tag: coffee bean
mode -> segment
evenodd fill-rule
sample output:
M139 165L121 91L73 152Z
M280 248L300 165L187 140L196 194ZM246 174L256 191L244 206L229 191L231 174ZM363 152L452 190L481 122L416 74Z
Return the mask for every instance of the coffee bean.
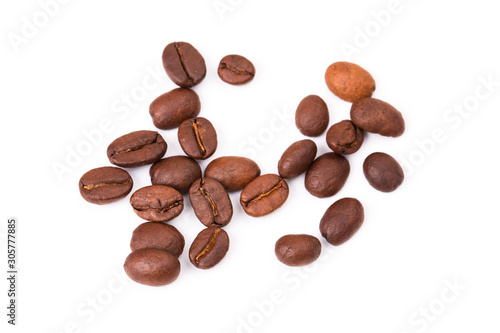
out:
M349 120L344 120L331 126L326 135L326 140L327 144L334 152L338 154L345 155L352 154L359 150L364 140L364 134L362 130L355 125Z
M217 147L217 135L213 126L209 120L198 116L197 118L189 119L181 123L178 130L178 139L181 146L186 155L194 159L206 159L213 155Z
M142 130L123 135L115 140L108 146L107 153L108 158L111 163L123 167L135 167L154 163L163 157L167 149L167 144L159 133L155 131Z
M318 136L324 132L328 126L329 120L329 116L328 107L321 97L314 95L309 95L301 101L296 110L295 118L296 126L303 135L313 137Z
M189 251L189 259L194 266L201 269L210 269L219 263L224 257L228 251L229 247L229 238L227 233L222 229L218 227L208 227L200 232L195 239L192 244Z
M289 179L296 177L305 172L310 166L316 157L317 147L313 140L305 139L294 143L287 148L281 157L278 163L278 170L279 174L282 178Z
M404 179L404 173L402 168L398 162L391 156L387 154L379 152L375 152L368 156L363 163L363 172L370 185L376 189L383 192L391 192L397 189L402 183Z
M370 98L366 98L356 101L351 108L350 115L353 123L360 128L372 133L377 133L384 136L397 137L402 135L405 130L405 123L401 113L391 105L378 99Z
M185 156L171 156L154 163L150 169L150 175L152 184L157 185L165 185L170 186L182 193L187 193L190 187L195 180L202 177L202 172L198 163L194 160Z
M340 245L349 240L359 229L363 223L364 219L364 210L362 204L357 199L351 198L344 198L337 201L328 208L322 218L320 224L320 231L323 237L332 245Z
M182 212L184 205L182 196L178 191L171 187L163 185L150 185L142 188L136 191L130 198L130 202L136 214L143 219L155 222L163 222L168 221L176 217Z
M335 95L344 100L350 102L354 102L362 98L371 97L376 87L373 77L363 68L355 64L347 62L336 62L329 66L325 74L325 80L328 87Z
M164 69L171 80L180 87L187 88L197 85L206 77L206 67L204 59L200 53L190 44L185 42L173 42L166 46L163 53L162 58Z
M134 251L128 255L125 261L124 268L127 275L134 281L138 283L150 286L163 286L171 283L177 279L180 273L180 263L176 256L169 252L163 250L152 248L145 248Z
M196 93L192 89L178 88L166 93L160 96L153 101L150 106L150 114L154 124L157 128L164 129L172 129L178 127L184 120L195 117L199 114L201 107L200 99Z
M155 248L169 252L178 257L182 254L185 245L185 241L182 235L174 226L163 223L155 222L145 222L140 225L134 230L130 244L131 251L135 251L144 248Z
M286 265L294 267L307 265L315 261L320 256L321 250L321 243L316 237L305 234L290 234L282 237L275 243L275 252L277 259Z
M231 220L233 212L232 204L228 194L222 185L214 179L205 177L197 180L193 183L189 191L189 199L196 215L201 222L206 226L226 226Z
M254 179L260 175L261 171L258 165L252 160L244 157L234 156L225 156L212 160L207 166L205 170L205 177L213 178L222 184L227 191L237 191L241 190L246 186Z
M133 186L133 180L127 171L116 167L101 167L90 170L80 178L79 185L80 194L88 202L96 204L107 204L123 198L129 194Z
M245 187L241 193L240 198L240 202L245 213L253 217L258 217L266 215L281 207L287 199L289 192L288 184L286 182L282 177L274 174L267 174L256 178Z
M317 158L306 172L305 181L305 186L308 192L319 198L323 198L333 196L342 189L350 173L350 165L346 158L332 152L324 154Z
M218 74L221 79L225 82L234 85L239 85L244 84L250 81L254 78L255 74L255 67L249 60L242 56L238 55L227 55L220 61L218 69Z

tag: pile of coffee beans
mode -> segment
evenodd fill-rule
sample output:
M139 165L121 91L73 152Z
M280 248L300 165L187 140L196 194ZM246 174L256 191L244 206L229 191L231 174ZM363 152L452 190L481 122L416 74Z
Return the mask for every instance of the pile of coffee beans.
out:
M339 98L352 103L350 118L331 125L326 134L326 142L332 151L317 157L317 147L314 141L306 139L291 144L278 161L277 174L261 174L261 169L253 160L239 156L224 156L212 160L203 172L197 160L209 159L217 149L217 131L207 118L198 117L201 107L199 96L190 88L202 82L206 75L206 65L203 57L190 43L174 42L165 47L162 58L166 74L179 87L160 96L151 103L149 111L154 125L161 130L178 129L178 141L185 155L165 157L168 145L157 131L142 130L123 135L112 142L107 149L107 156L111 164L119 167L105 166L88 171L80 178L79 189L84 200L96 204L106 204L125 198L133 189L133 180L125 168L151 165L149 172L152 185L138 189L130 196L130 204L137 215L146 221L134 230L130 244L131 252L125 261L124 268L130 278L139 283L152 286L162 286L175 281L180 273L179 257L184 250L185 242L183 235L174 227L165 223L180 215L184 208L184 194L188 197L196 216L205 227L194 240L189 249L189 260L197 268L210 269L219 263L229 250L229 237L224 228L233 218L233 207L228 192L241 191L240 203L245 213L253 217L260 217L272 213L283 205L289 196L289 188L286 181L305 173L305 189L317 198L331 197L341 190L350 174L350 164L345 156L357 152L364 142L364 131L395 137L403 134L405 126L401 113L388 103L371 97L375 89L375 81L369 73L358 65L346 62L337 62L328 67L325 76L327 86ZM364 210L362 204L355 198L341 198L328 208L319 224L321 234L329 244L338 246L350 239L364 223ZM275 254L279 261L290 266L300 266L312 263L321 255L321 244L317 237L304 234L289 234L278 239L275 245ZM370 185L381 192L392 192L403 183L404 176L401 166L388 154L376 152L367 157L363 165L364 174ZM317 137L327 130L330 117L326 103L318 95L309 95L302 100L296 110L296 126L304 136ZM222 81L234 85L249 83L255 76L255 66L247 59L239 55L227 55L220 61L217 72Z

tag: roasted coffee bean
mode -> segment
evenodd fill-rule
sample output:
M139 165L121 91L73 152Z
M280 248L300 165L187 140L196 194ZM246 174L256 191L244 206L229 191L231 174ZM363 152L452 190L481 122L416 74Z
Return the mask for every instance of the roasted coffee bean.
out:
M372 133L377 133L384 136L397 137L402 135L405 130L405 123L401 113L391 105L378 99L370 98L365 98L354 102L351 108L350 115L353 123L360 128Z
M133 181L129 173L122 169L115 167L100 167L89 171L80 178L79 185L80 194L88 202L96 204L107 204L123 198L129 194L133 186Z
M371 97L376 87L373 77L363 68L355 64L347 62L336 62L329 66L325 74L325 80L328 87L335 95L344 100L350 102L354 102L362 98Z
M329 115L328 108L325 102L318 95L309 95L301 101L296 110L295 119L296 125L300 132L304 135L313 137L321 135L326 129L329 123Z
M144 248L155 248L169 252L178 257L182 254L185 245L185 241L182 235L174 226L158 222L145 222L140 225L134 230L130 244L131 251L135 251Z
M349 120L344 120L331 126L326 135L326 140L327 144L334 152L338 154L345 155L352 154L359 150L364 140L364 134L362 130L355 125Z
M243 190L240 196L240 202L245 212L252 217L258 217L266 215L272 212L282 206L288 198L289 190L288 185L282 177L274 174L267 174L256 178L247 185Z
M143 130L130 133L120 137L115 140L108 146L107 153L108 158L111 163L123 167L135 167L154 163L162 158L166 152L167 148L167 144L159 133L155 131Z
M163 250L152 248L145 248L134 251L128 255L125 261L124 268L127 275L134 281L138 283L150 286L163 286L171 283L177 279L180 273L180 263L176 256L169 252Z
M362 204L357 199L351 198L344 198L337 201L328 208L322 218L320 224L320 231L323 237L332 245L341 245L352 237L360 228L364 220L364 210Z
M280 261L286 265L294 267L307 265L315 261L320 256L321 250L321 243L316 237L305 234L293 234L289 235L285 235L278 240L275 245L275 254L279 261Z
M136 191L130 198L130 202L136 214L143 219L155 222L163 222L168 221L176 217L182 212L184 205L182 196L178 191L171 187L163 185L150 185L142 188Z
M192 89L178 88L166 93L160 96L153 101L150 106L150 114L154 124L157 128L164 129L172 129L178 127L184 120L195 117L199 114L201 107L200 99L196 93Z
M317 147L313 140L305 139L294 143L287 148L281 157L278 163L278 173L282 178L289 179L296 177L305 172L310 166L316 157Z
M219 63L218 72L219 77L225 82L234 85L239 85L244 84L250 81L254 78L255 74L255 67L249 60L242 56L238 55L228 55L223 58Z
M233 212L232 204L228 194L222 185L214 179L205 177L197 180L193 183L189 191L189 199L196 215L201 222L206 226L226 226L231 220Z
M391 156L385 153L377 152L368 156L365 160L363 166L363 172L370 185L376 189L383 192L391 192L397 189L402 183L404 179L404 173L402 168L398 162Z
M206 159L213 155L217 147L217 135L213 126L209 120L201 117L190 119L188 119L181 123L178 130L178 139L181 146L186 155L194 159Z
M329 197L335 195L344 185L350 173L350 165L346 158L335 153L332 152L324 154L317 158L306 172L305 181L305 186L308 192L319 198Z
M244 157L234 156L226 156L215 159L208 164L205 171L205 177L213 178L222 184L227 191L237 191L241 190L253 180L260 175L261 171L258 165L252 160Z
M194 160L185 156L171 156L154 163L150 169L150 176L153 185L165 185L170 186L182 193L187 193L190 187L195 180L202 177L202 172L198 163Z
M222 229L218 227L208 227L199 233L193 242L189 250L189 259L194 266L201 269L210 269L219 263L224 257L228 251L229 247L229 238L227 233Z
M203 57L191 44L184 42L173 42L166 46L163 53L162 58L164 69L171 80L180 87L187 88L197 85L206 77L206 65Z

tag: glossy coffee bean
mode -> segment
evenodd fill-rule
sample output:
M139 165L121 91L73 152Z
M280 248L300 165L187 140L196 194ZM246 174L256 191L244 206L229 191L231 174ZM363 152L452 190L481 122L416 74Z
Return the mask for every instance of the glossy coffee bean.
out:
M288 198L289 190L288 185L282 177L274 174L267 174L256 178L245 187L241 193L240 198L240 202L245 213L253 217L258 217L266 215L274 211L283 205Z
M228 194L222 185L217 181L211 178L206 177L197 180L193 183L189 191L189 199L196 215L201 222L206 226L226 226L231 220L233 212L232 204Z
M222 229L218 227L208 227L199 233L193 242L189 250L189 259L194 266L201 269L210 269L219 263L225 256L229 249L229 238L227 233Z
M124 268L127 275L134 281L138 283L150 286L162 286L170 284L177 279L180 273L180 263L176 256L169 252L163 250L152 248L145 248L134 251L128 255L125 261Z
M359 150L364 140L364 135L363 131L355 125L349 120L344 120L331 126L326 135L326 141L328 146L336 153L341 155L345 155L352 154Z
M289 235L285 235L278 240L275 245L275 254L279 261L280 261L286 265L294 267L307 265L315 261L320 256L321 250L321 243L316 237L305 234L293 234Z
M133 186L133 181L129 173L122 169L115 167L100 167L89 171L82 176L79 181L79 190L82 197L88 202L96 204L107 204L123 198L129 194Z
M217 134L214 127L209 120L201 117L190 119L188 119L181 123L178 130L178 139L181 146L186 155L194 159L206 159L212 156L216 150L217 146Z
M185 241L182 235L174 226L158 222L145 222L140 225L134 230L130 244L131 251L135 251L144 248L155 248L169 252L178 257L182 254L185 245Z
M213 178L219 182L225 187L227 191L237 191L241 190L246 186L254 179L260 175L261 171L258 165L252 160L248 158L236 156L225 156L212 160L207 166L205 172L205 177Z
M316 156L317 151L317 147L313 140L305 139L294 143L287 148L281 157L278 163L278 173L282 178L289 179L299 176L307 170L313 162Z
M296 110L295 118L296 126L303 135L313 137L321 135L326 129L329 123L329 116L328 107L321 97L314 95L309 95L301 101Z
M199 164L194 160L185 156L171 156L154 163L150 169L150 175L152 184L157 185L165 185L170 186L182 193L187 193L193 182L202 177L202 172Z
M363 68L355 64L347 62L336 62L329 66L325 74L325 80L328 87L335 95L344 100L350 102L354 102L362 98L371 97L376 87L373 77Z
M163 185L150 185L142 188L133 193L130 199L130 203L137 215L143 219L155 222L163 222L168 221L176 217L182 212L184 205L182 196L178 191L171 187Z
M228 55L223 58L219 63L218 72L219 77L225 82L234 85L239 85L247 83L253 79L255 75L255 68L253 64L249 60L242 56L238 55Z
M306 172L305 181L305 186L308 192L319 198L323 198L333 196L342 189L350 173L350 165L346 158L332 152L324 154L317 158Z
M391 156L385 153L377 152L368 156L363 163L363 172L370 185L376 189L383 192L391 192L395 190L403 183L404 177L404 173L402 168L398 162Z
M123 167L135 167L154 163L163 157L167 150L167 144L159 133L155 131L141 130L143 131L136 131L122 136L113 141L108 147L107 154L109 161L113 164Z
M337 201L328 208L322 218L320 224L320 231L323 237L332 245L340 245L349 240L359 229L363 223L364 219L364 210L362 204L357 199L351 198L344 198Z
M384 136L397 137L402 135L405 130L405 123L401 113L391 105L383 101L372 98L365 98L354 102L351 108L350 115L353 123L360 128L372 133L377 133Z
M170 129L177 128L184 120L196 117L199 113L201 109L201 104L198 95L192 89L178 88L166 93L160 96L153 101L150 106L150 114L154 124L157 128L164 129Z
M191 44L184 42L173 42L166 46L163 52L162 58L164 69L171 80L180 87L187 88L197 85L206 77L206 65L203 57Z

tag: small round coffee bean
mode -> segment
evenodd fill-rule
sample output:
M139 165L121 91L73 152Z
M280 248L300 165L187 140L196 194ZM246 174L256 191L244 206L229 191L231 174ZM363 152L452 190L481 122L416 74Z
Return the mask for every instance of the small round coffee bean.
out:
M152 248L145 248L134 251L128 255L125 261L124 268L127 275L134 281L141 284L151 286L162 286L170 284L177 279L180 273L180 263L176 256L169 252L163 250Z
M220 61L218 69L218 74L221 79L225 82L234 85L239 85L244 84L250 82L254 78L255 74L255 67L249 60L242 56L238 55L227 55Z
M201 269L210 269L219 263L225 256L229 248L229 238L227 233L222 229L218 227L208 227L200 232L195 239L192 244L189 251L189 259L194 266Z
M308 192L319 198L331 197L341 190L348 178L350 171L350 166L348 160L344 157L333 152L324 154L317 158L306 172L305 181L305 186Z
M217 135L215 129L210 121L201 117L190 119L188 119L181 123L178 130L178 139L181 146L186 155L194 159L206 159L212 156L216 150L217 146Z
M329 116L328 107L321 97L314 95L309 95L301 101L296 110L295 118L296 126L303 135L313 137L321 135L326 129L329 123Z
M306 139L294 143L287 148L281 157L278 163L278 173L282 178L289 179L299 176L307 170L315 159L317 151L317 147L314 141Z
M194 181L202 177L202 172L199 164L194 160L185 156L172 156L163 159L153 164L150 169L150 175L152 184L157 185L166 185L174 188L183 194L187 192Z
M133 186L133 181L129 173L125 170L115 167L101 167L90 170L81 177L79 181L79 190L82 197L87 201L94 204L107 204L123 198L129 194Z
M163 185L152 185L141 188L135 192L133 194L130 199L130 203L137 215L143 219L155 222L166 222L178 216L182 212L184 205L182 195L172 187Z
M185 245L185 241L182 235L174 226L158 222L145 222L140 225L134 230L130 244L131 251L135 251L144 248L155 248L169 252L178 257L182 254Z
M321 250L321 243L316 237L305 234L293 234L289 235L285 235L278 240L275 245L275 254L279 261L280 261L286 265L294 267L307 265L315 261L320 256Z
M201 105L200 100L196 92L190 89L182 88L177 88L166 93L160 96L153 101L150 106L150 114L154 124L157 128L164 129L172 129L178 127L184 120L196 117L199 113L201 109Z
M371 97L376 87L373 77L363 68L355 64L347 62L336 62L328 67L325 74L325 80L328 87L335 95L344 100L350 102L354 102L362 98Z
M129 133L120 137L115 140L108 146L107 153L108 158L111 163L123 167L136 167L153 163L161 159L165 154L167 150L167 144L159 133L155 131L143 130Z
M384 136L397 137L401 136L405 130L405 123L401 113L391 105L383 101L372 98L363 98L353 103L351 108L350 115L353 123L360 128L361 128L368 132L377 133Z
M252 160L248 158L236 156L225 156L212 160L207 166L205 170L205 177L213 178L222 184L227 191L238 191L243 189L254 179L260 175L261 171L258 165Z
M245 213L253 217L260 217L271 213L283 205L288 198L289 190L288 185L282 177L274 174L266 174L256 178L247 185L240 194L240 202Z
M166 46L163 52L162 58L164 69L171 80L180 87L187 88L192 87L200 83L206 77L206 65L203 57L192 45L186 42L173 42Z
M338 246L349 240L359 229L363 223L364 219L364 210L362 204L357 199L351 198L344 198L335 202L327 209L320 222L320 231L322 235L330 244Z
M193 183L189 191L189 199L196 215L201 222L206 226L226 226L231 220L233 212L232 204L228 194L222 185L214 179L206 177L197 180Z
M344 120L331 126L326 135L326 141L328 146L336 153L341 155L345 155L352 154L359 150L364 140L364 135L363 131L355 125L349 120Z
M368 156L363 163L363 172L370 185L376 189L383 192L391 192L395 190L403 183L404 177L404 173L402 168L398 162L391 156L385 153L377 152Z

